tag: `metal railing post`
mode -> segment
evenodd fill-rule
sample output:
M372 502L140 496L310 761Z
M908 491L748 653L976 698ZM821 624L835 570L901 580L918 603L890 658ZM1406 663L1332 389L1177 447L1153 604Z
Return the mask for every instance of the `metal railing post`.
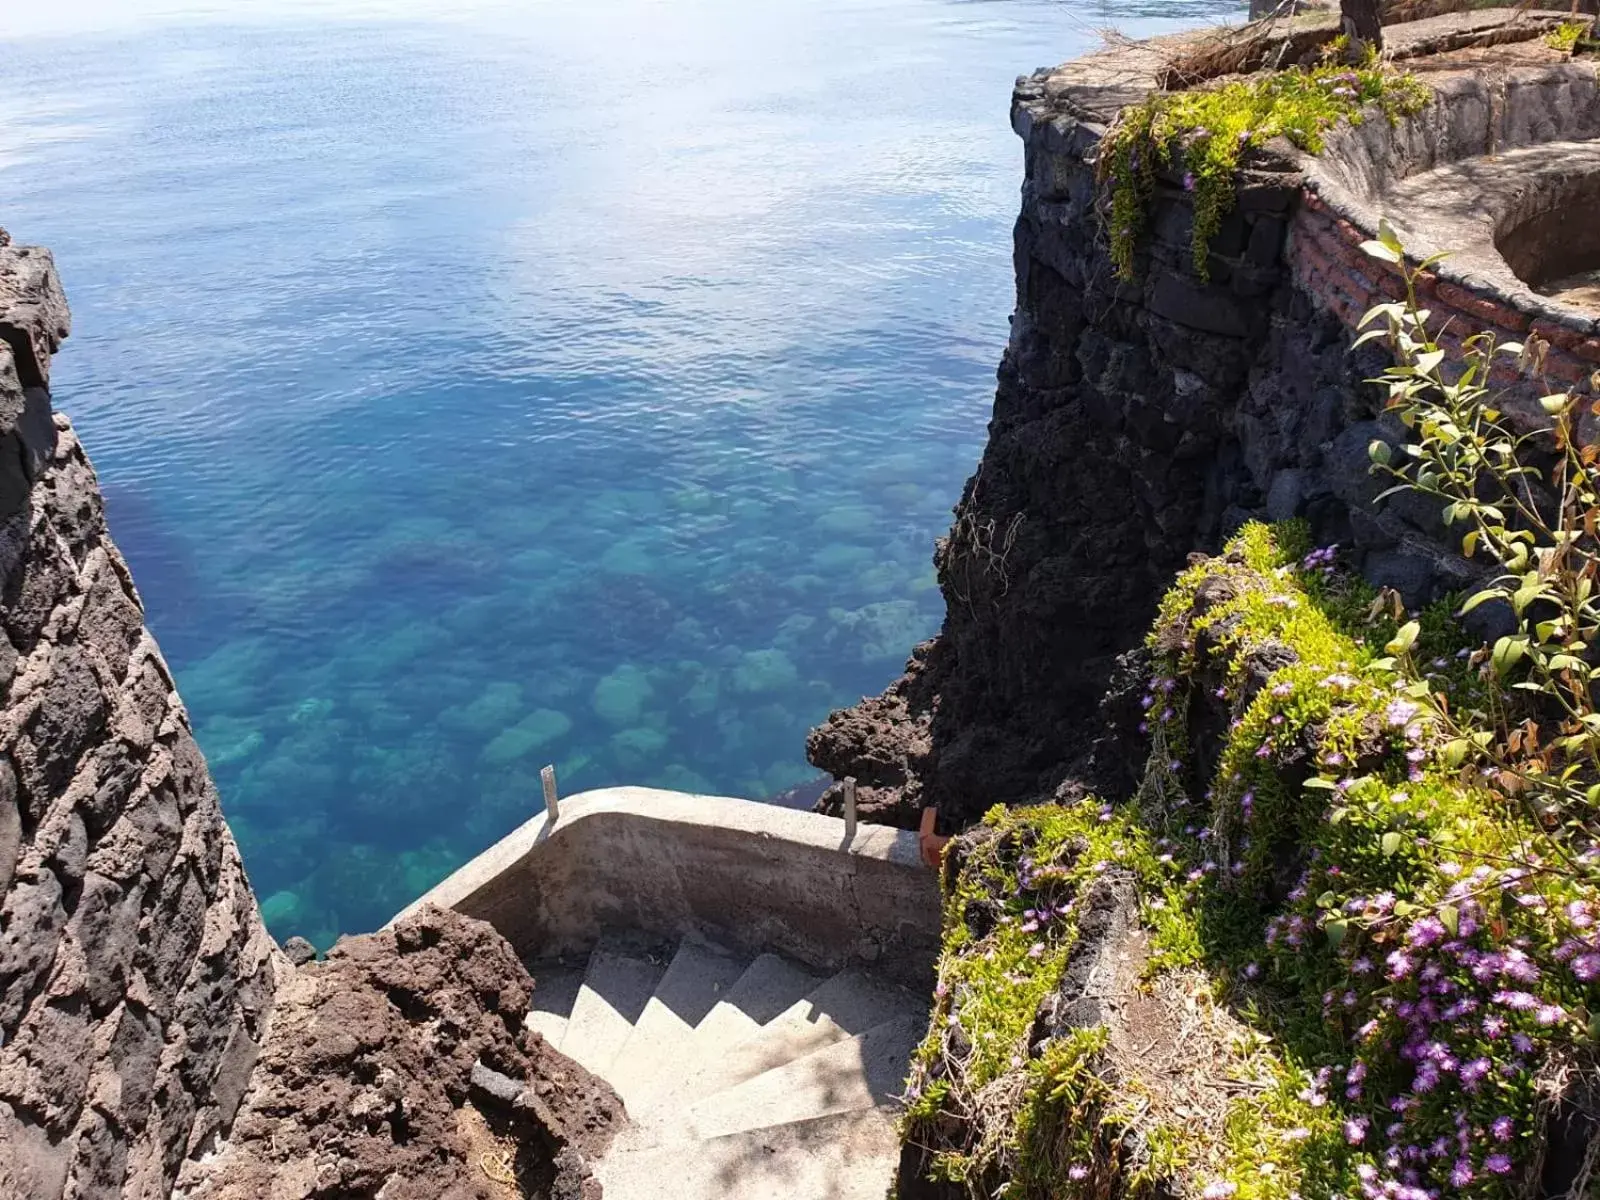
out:
M852 844L856 833L857 825L857 784L854 777L846 777L844 781L844 818L846 826L846 844Z
M547 765L540 770L545 806L547 814L547 828L554 826L559 818L559 807L556 776L553 765Z

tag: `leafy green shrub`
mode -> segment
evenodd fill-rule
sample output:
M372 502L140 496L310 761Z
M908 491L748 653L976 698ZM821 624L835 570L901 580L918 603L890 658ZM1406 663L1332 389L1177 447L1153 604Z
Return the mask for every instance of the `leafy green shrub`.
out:
M1477 655L1485 685L1476 705L1456 708L1419 681L1404 638L1395 646L1399 662L1412 678L1416 700L1447 735L1446 760L1466 778L1481 776L1523 806L1545 854L1588 883L1600 881L1600 710L1596 695L1595 647L1600 638L1600 602L1596 536L1600 529L1600 449L1580 437L1579 422L1591 406L1569 391L1554 392L1538 401L1545 420L1513 422L1490 392L1490 372L1503 361L1536 366L1543 352L1538 344L1501 343L1489 332L1468 337L1454 358L1436 340L1417 295L1417 281L1436 258L1411 268L1386 223L1367 253L1397 266L1406 282L1406 300L1376 307L1362 321L1379 325L1360 339L1385 338L1397 360L1383 375L1389 407L1415 435L1398 461L1384 441L1370 446L1375 471L1399 480L1393 491L1411 490L1441 501L1445 525L1463 527L1461 553L1493 565L1499 577L1464 603L1463 614L1487 602L1501 602L1514 617L1514 628Z
M1281 135L1303 150L1320 153L1324 133L1342 120L1359 125L1372 107L1392 121L1423 108L1432 94L1417 78L1384 68L1374 59L1359 67L1328 65L1307 69L1297 67L1193 91L1153 93L1144 103L1126 109L1102 142L1098 173L1110 192L1109 233L1111 257L1121 277L1133 278L1135 246L1143 231L1159 172L1183 168L1185 187L1194 193L1193 263L1201 278L1207 278L1209 245L1235 202L1234 176L1246 151Z
M1579 45L1592 31L1594 23L1590 21L1574 21L1565 23L1544 36L1546 44L1555 49L1569 54L1575 51Z

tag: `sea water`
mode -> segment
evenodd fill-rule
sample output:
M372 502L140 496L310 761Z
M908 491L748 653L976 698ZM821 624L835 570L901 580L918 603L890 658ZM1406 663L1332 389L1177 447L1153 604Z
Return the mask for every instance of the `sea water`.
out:
M76 324L54 367L55 402L73 418L100 473L110 522L177 679L273 932L317 940L370 928L540 809L539 768L553 763L564 792L624 782L761 799L807 780L804 734L830 710L884 687L943 614L929 556L981 448L1012 295L1010 237L1022 164L1006 115L1014 76L1092 49L1107 26L1138 36L1239 13L1218 0L575 0L503 3L67 0L8 14L0 31L0 226L55 251Z

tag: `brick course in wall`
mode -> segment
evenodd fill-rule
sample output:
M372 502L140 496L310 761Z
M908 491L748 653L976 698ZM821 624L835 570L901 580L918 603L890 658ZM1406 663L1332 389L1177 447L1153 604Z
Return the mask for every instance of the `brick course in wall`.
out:
M1542 368L1550 389L1537 380L1525 380L1504 366L1498 369L1490 382L1499 387L1539 392L1569 388L1584 392L1595 390L1593 377L1600 368L1600 339L1525 313L1487 289L1479 292L1425 272L1419 281L1419 297L1432 315L1430 325L1444 345L1458 347L1468 338L1487 331L1503 342L1525 341L1530 334L1549 343ZM1303 191L1292 220L1286 255L1296 286L1335 314L1353 334L1365 313L1376 305L1405 297L1403 283L1395 267L1365 253L1360 247L1373 236L1333 213L1314 192Z

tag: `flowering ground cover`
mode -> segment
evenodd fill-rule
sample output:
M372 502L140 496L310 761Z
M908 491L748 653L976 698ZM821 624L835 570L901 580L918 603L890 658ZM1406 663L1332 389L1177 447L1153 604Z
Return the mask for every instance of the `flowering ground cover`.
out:
M1012 1198L1165 1194L1283 1200L1592 1195L1600 976L1596 849L1546 838L1521 805L1490 787L1431 716L1440 702L1467 712L1489 685L1444 604L1412 621L1339 567L1336 549L1311 550L1301 528L1253 526L1176 580L1147 642L1156 666L1144 701L1150 758L1140 794L1116 807L1096 801L991 812L980 830L957 842L946 863L946 935L932 1028L913 1065L905 1134L925 1170L961 1192ZM1400 669L1396 655L1423 666L1423 681Z

